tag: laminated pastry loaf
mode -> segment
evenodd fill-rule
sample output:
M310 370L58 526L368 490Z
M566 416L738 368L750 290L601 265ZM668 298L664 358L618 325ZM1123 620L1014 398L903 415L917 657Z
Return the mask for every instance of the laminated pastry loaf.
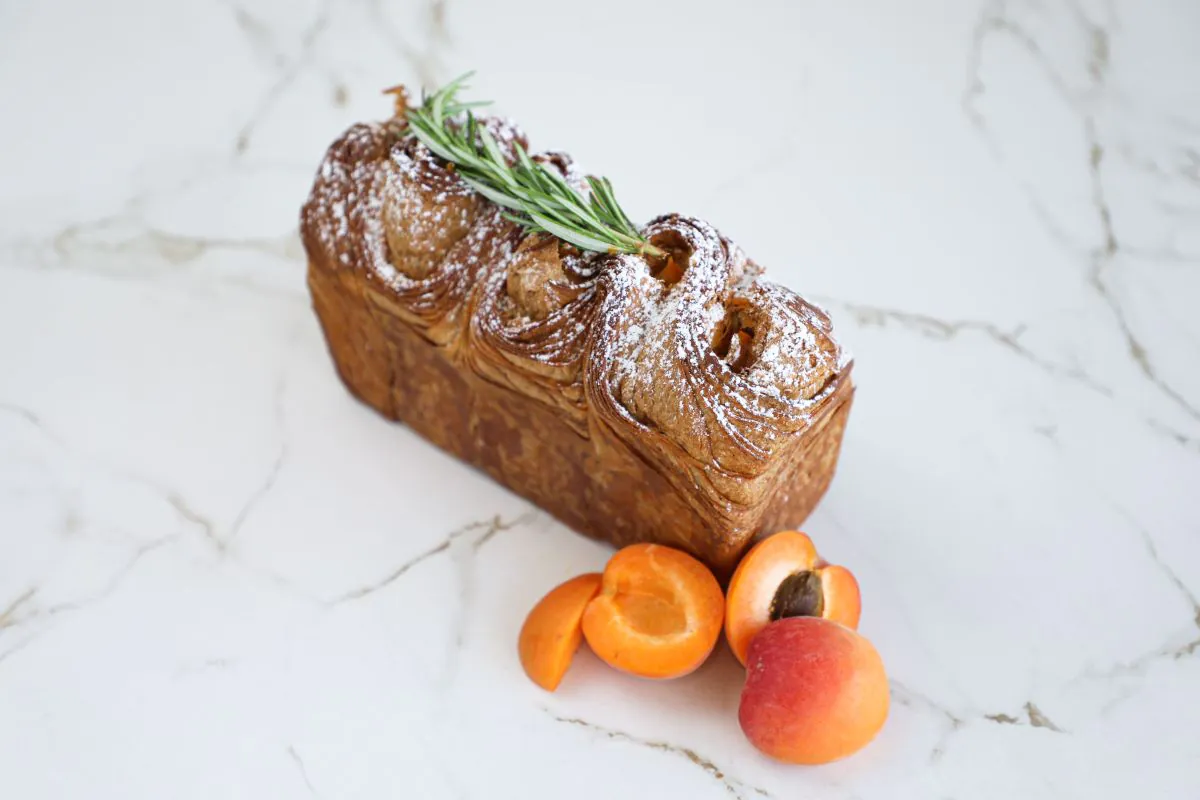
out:
M390 420L402 421L436 445L477 467L573 529L617 546L649 541L679 547L726 575L757 534L800 525L824 493L833 477L852 399L851 361L833 338L828 315L790 290L767 281L760 267L705 221L672 214L655 218L641 232L672 257L657 262L638 255L586 253L545 233L528 232L454 175L454 170L408 133L403 116L353 126L329 147L301 212L312 302L338 373L352 394ZM526 138L513 124L489 117L482 122L507 151ZM536 157L579 187L582 180L567 155L551 153Z

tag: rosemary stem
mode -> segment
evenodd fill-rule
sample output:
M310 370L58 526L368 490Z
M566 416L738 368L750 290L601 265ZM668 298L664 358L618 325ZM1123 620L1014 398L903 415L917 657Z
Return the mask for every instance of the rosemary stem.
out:
M424 98L420 106L403 107L398 94L397 109L402 108L411 133L477 191L506 210L505 216L528 229L548 233L587 251L636 254L661 259L668 254L644 239L615 200L610 182L605 178L588 177L589 191L586 195L576 190L557 172L542 162L532 160L519 143L515 145L515 161L502 151L486 127L478 123L471 109L481 103L459 102L457 96L470 72ZM452 123L465 114L465 125Z

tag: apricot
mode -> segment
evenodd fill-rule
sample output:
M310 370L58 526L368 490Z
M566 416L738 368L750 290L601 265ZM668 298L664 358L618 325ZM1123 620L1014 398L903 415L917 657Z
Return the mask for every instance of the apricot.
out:
M614 668L646 678L666 679L686 675L700 666L712 651L721 631L725 605L721 588L710 570L695 558L677 549L655 544L635 544L622 549L612 556L604 570L601 590L584 611L582 622L583 634L594 653Z
M555 587L538 602L528 615L519 634L518 651L522 667L532 681L547 691L554 691L560 683L581 643L582 638L581 621L585 608L601 588L601 574L589 573L573 578Z
M857 628L861 610L860 591L856 580L850 571L841 566L829 565L820 558L810 538L800 531L783 531L765 538L749 550L737 567L728 586L725 619L725 633L731 649L741 663L746 664L746 653L752 639L773 620L799 616L819 617L840 623L850 628Z
M815 617L793 617L771 622L753 639L748 650L747 677L740 700L739 719L742 730L753 745L767 755L782 762L798 764L821 764L847 757L867 745L881 729L889 712L889 687L882 660L870 642L855 631L837 623Z

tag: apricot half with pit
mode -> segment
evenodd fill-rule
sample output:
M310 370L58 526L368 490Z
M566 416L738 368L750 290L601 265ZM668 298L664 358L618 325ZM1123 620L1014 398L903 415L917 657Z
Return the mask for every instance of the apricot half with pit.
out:
M747 655L747 677L740 700L739 723L750 742L763 753L781 762L812 765L831 762L855 753L876 737L888 715L890 702L888 681L880 655L869 641L855 631L837 623L815 617L793 617L771 622L752 640Z
M861 607L859 587L852 573L844 567L824 563L808 535L795 531L783 531L767 537L750 549L740 562L730 581L726 597L725 631L731 650L741 663L745 664L747 651L753 638L772 621L792 617L817 617L839 623L849 628L857 628Z

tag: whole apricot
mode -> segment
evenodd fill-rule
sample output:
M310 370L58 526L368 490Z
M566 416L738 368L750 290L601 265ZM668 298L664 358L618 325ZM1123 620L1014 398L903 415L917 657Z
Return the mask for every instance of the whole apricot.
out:
M889 712L889 685L882 661L872 643L849 627L817 617L790 617L769 623L750 643L746 661L747 677L740 700L739 721L744 734L757 749L779 761L797 764L821 764L844 758L866 746L880 732Z

